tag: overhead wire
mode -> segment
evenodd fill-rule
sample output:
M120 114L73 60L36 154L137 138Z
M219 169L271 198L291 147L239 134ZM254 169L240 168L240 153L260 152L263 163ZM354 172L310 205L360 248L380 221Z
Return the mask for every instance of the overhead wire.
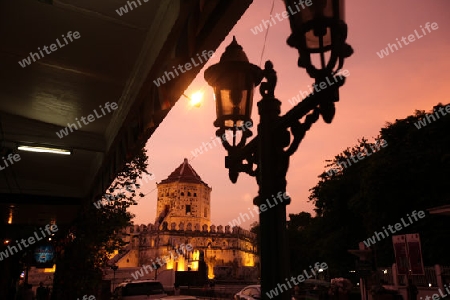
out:
M263 46L260 58L259 67L261 67L262 60L264 52L265 52L265 48L267 40L267 37L271 26L269 26L266 31L265 34ZM275 0L273 0L272 3L271 9L269 15L269 17L271 17L274 9L274 6Z

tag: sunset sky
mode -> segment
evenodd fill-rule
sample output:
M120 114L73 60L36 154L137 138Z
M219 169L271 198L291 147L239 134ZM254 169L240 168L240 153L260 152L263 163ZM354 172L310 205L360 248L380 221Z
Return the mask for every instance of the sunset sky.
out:
M449 82L450 58L450 0L400 0L360 1L346 1L346 20L349 30L347 42L353 47L355 53L345 61L344 67L349 73L345 84L340 90L340 102L336 103L336 116L331 124L327 124L321 119L312 126L295 154L291 157L287 180L287 191L293 200L287 207L287 213L313 212L313 204L308 201L309 191L318 181L318 175L325 171L326 159L331 159L347 147L355 145L358 139L364 137L372 141L386 122L393 122L414 113L416 109L429 111L438 102L445 104L449 103L450 86ZM139 200L139 204L130 210L136 215L134 222L138 224L154 223L156 215L156 183L164 179L187 158L200 176L212 188L211 205L212 224L225 225L252 207L252 200L258 189L255 179L241 173L236 184L230 182L224 163L226 152L221 145L194 158L191 152L214 137L215 105L211 89L204 80L204 69L217 62L234 35L246 53L251 63L259 65L264 42L265 32L254 35L251 29L269 19L272 0L254 0L252 4L184 94L189 95L200 89L206 93L201 107L190 107L188 99L182 96L147 143L149 162L148 171L155 175L156 180L142 186L142 192L147 195ZM288 100L298 95L300 91L307 91L313 80L297 64L298 55L297 50L288 46L286 40L290 33L289 23L287 19L270 26L261 67L269 58L273 63L279 79L274 94L282 103L282 115L292 107ZM382 59L376 53L403 38L415 33L416 29L420 36ZM261 99L256 88L252 118L256 125L259 119L255 103ZM275 0L273 15L286 11L282 0ZM421 28L428 22L437 24L438 28L424 35ZM247 229L256 218L241 224Z

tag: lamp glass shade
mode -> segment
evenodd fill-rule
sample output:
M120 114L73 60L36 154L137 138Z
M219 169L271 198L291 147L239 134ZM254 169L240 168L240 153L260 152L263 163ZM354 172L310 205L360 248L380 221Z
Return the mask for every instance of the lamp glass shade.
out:
M251 81L249 81L246 74L237 70L234 72L230 72L227 76L223 76L219 85L215 87L216 109L217 118L216 122L218 127L224 127L228 129L235 127L243 127L246 121L250 120L252 107L254 86Z
M205 71L205 79L209 85L213 87L216 104L216 110L217 118L213 126L225 129L239 130L243 129L247 121L251 121L251 113L253 102L253 89L261 82L262 76L262 71L258 66L251 64L242 48L233 36L233 40L222 55L219 63L211 66Z
M330 49L332 42L331 27L341 21L345 21L345 0L314 0L310 1L311 5L307 5L307 0L303 6L294 0L284 0L288 12L292 12L289 15L292 33L303 34L305 39L305 45L307 51L311 53L323 52ZM322 48L321 45L321 41L322 39Z

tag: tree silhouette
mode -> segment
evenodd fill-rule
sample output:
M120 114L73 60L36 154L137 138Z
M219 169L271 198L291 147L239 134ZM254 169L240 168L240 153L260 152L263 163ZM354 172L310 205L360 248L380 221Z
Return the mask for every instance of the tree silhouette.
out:
M347 249L358 249L358 243L374 235L374 231L380 232L389 225L394 225L413 211L423 210L449 203L450 193L448 186L450 179L450 115L440 116L419 129L414 125L428 115L423 111L416 111L415 114L385 125L372 143L363 137L355 146L346 149L329 161L325 167L326 171L319 175L319 181L310 191L309 200L315 204L316 217L312 218L310 224L299 230L296 221L299 217L294 217L290 232L291 262L306 264L321 259L329 265L330 275L345 276L355 267L354 262L355 257L347 253ZM450 263L450 259L446 254L450 249L449 243L442 243L442 239L450 234L447 224L450 219L440 216L431 215L427 213L425 218L404 228L396 234L420 233L422 244L424 265L432 265L436 263L446 264ZM378 266L390 266L394 261L391 235L374 244L375 259ZM330 167L348 159L361 153L366 153L382 139L387 142L387 146L337 171L328 172ZM430 113L441 111L445 106L439 103Z
M64 249L57 259L57 266L54 281L54 291L51 299L71 299L78 295L97 295L102 279L102 268L106 266L110 253L117 249L121 249L125 244L118 233L125 227L131 224L132 215L126 208L136 204L137 190L140 186L136 182L146 172L147 160L146 150L142 149L139 154L126 164L106 193L100 197L104 199L102 207L97 208L92 201L86 201L71 229L64 238L59 241L60 246ZM140 192L139 197L145 196Z

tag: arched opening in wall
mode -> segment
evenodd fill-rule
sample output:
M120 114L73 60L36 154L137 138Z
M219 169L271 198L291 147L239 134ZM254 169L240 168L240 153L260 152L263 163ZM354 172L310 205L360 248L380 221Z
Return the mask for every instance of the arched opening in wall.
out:
M185 208L186 215L190 215L191 213L191 205L186 205Z
M200 250L194 250L192 256L192 260L197 260L197 262L200 258Z
M188 264L188 267L190 267L191 271L198 271L199 265L200 255L200 251L198 250L194 250L192 254L192 259L190 264Z
M224 241L222 244L222 249L227 249L228 247L227 243Z
M176 271L183 271L187 270L187 265L186 267L187 262L187 258L183 256L179 256L176 263Z
M214 271L214 263L211 262L207 264L208 274L208 279L212 279L211 280L215 278Z

